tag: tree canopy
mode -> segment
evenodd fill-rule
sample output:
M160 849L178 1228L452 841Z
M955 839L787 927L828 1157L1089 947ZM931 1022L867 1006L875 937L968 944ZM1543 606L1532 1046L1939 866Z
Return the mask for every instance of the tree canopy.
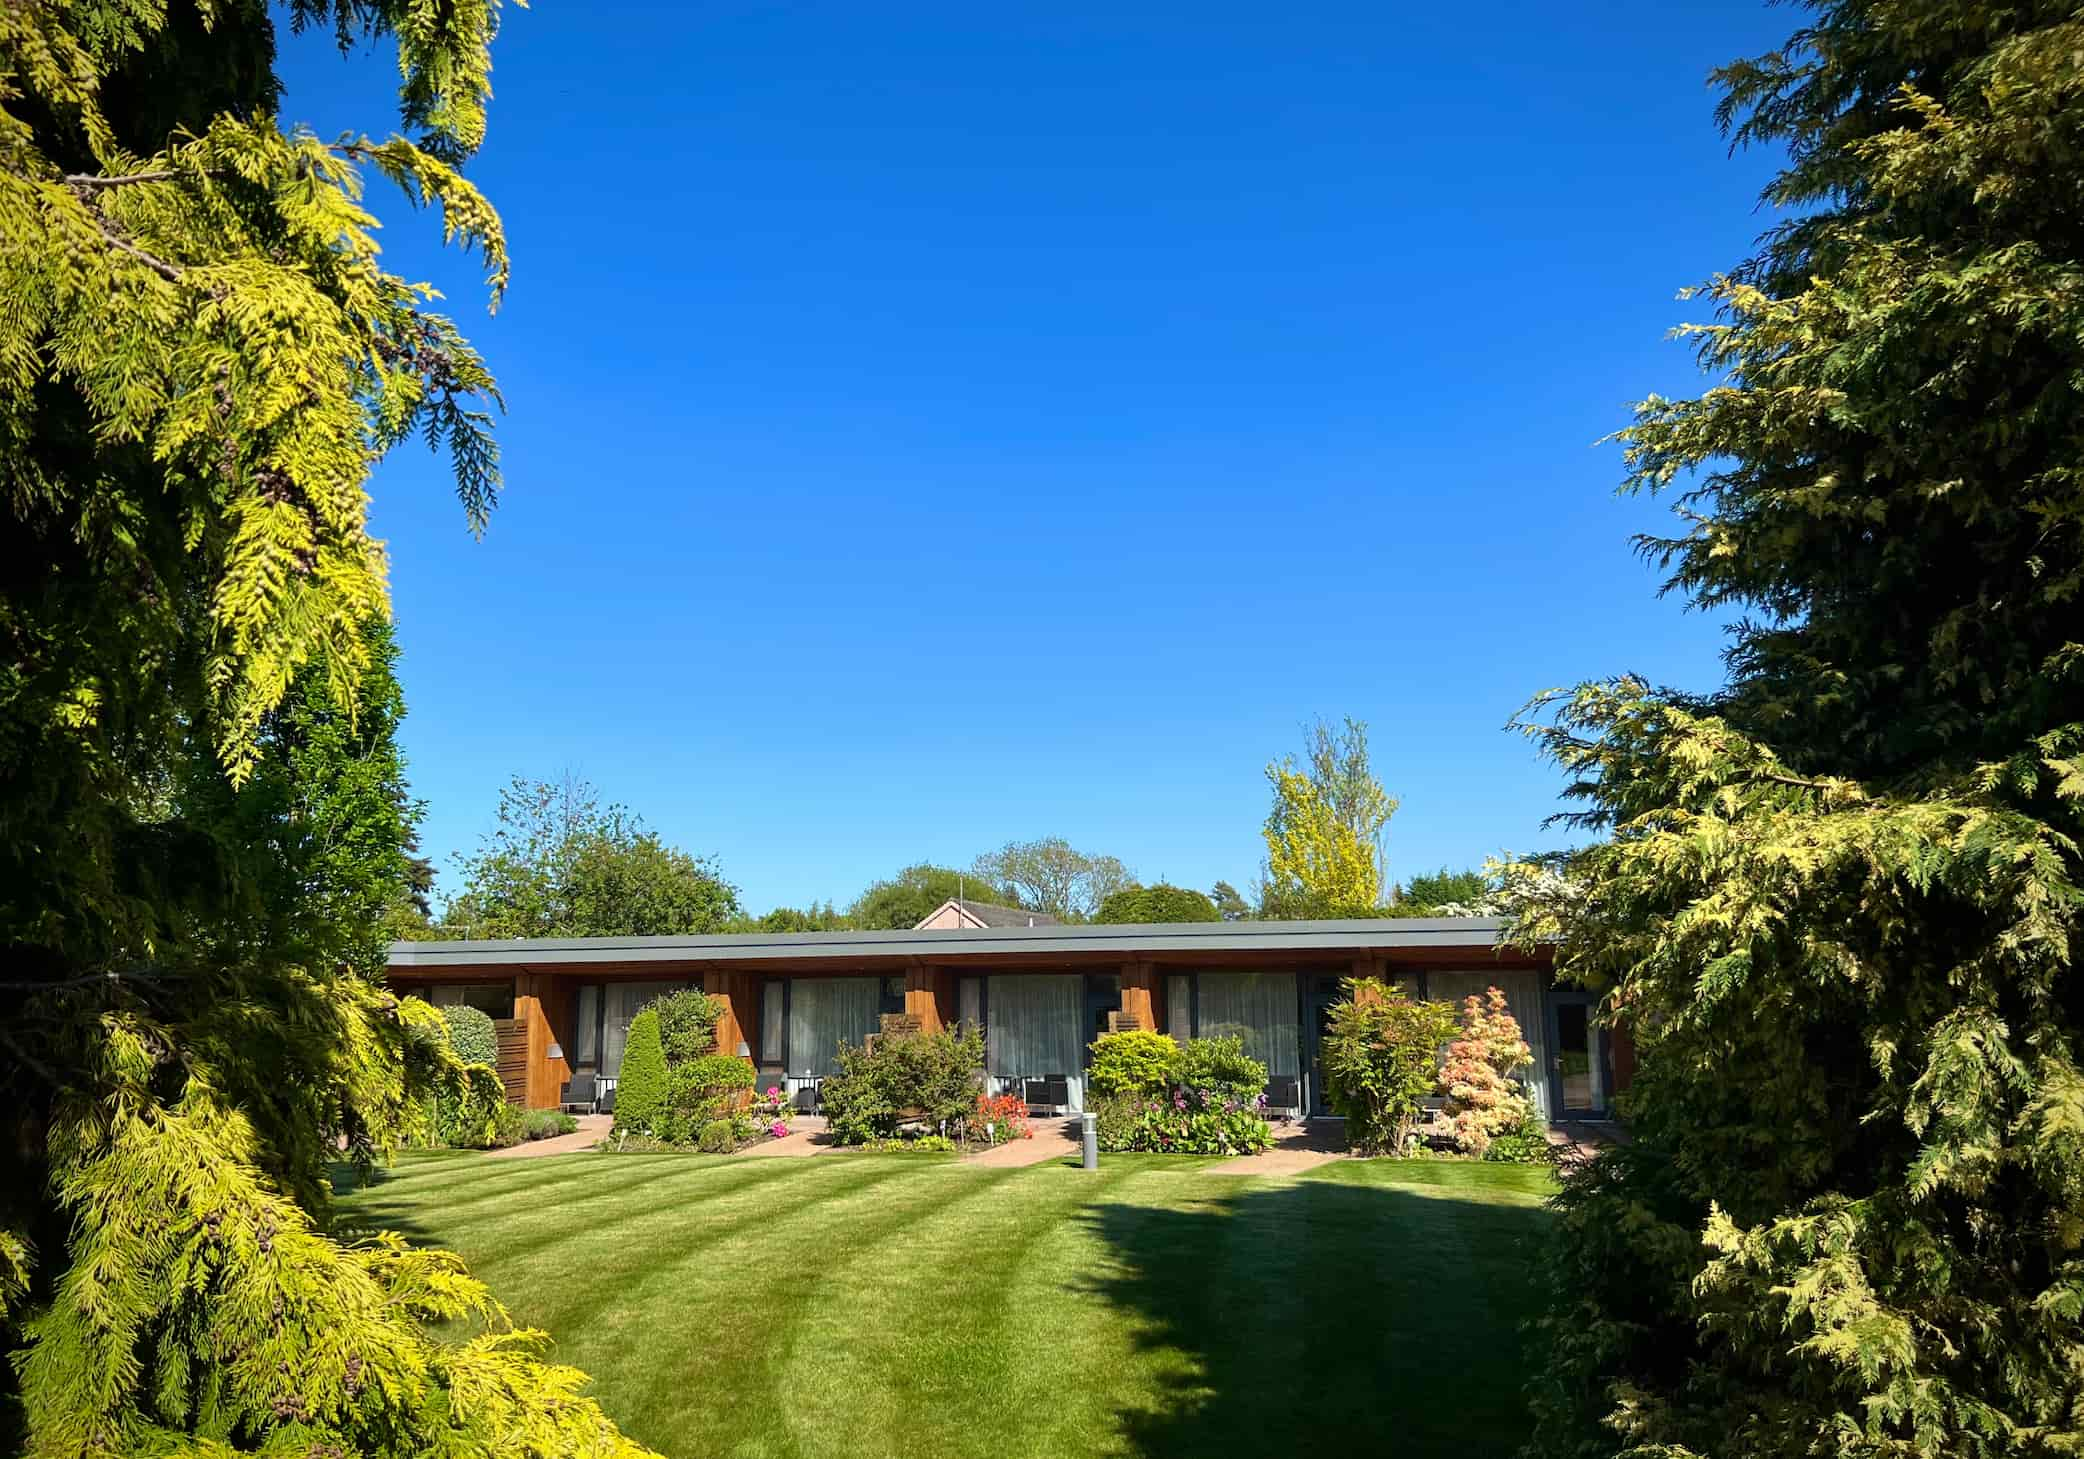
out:
M906 866L889 878L872 883L853 903L847 913L851 925L866 930L908 930L947 900L959 897L1011 906L1023 906L1012 889L987 876L923 863Z
M619 805L602 805L594 786L570 775L555 783L517 777L501 792L495 828L463 863L463 888L444 910L444 931L472 938L664 935L720 931L739 915L736 889L724 880L713 862L665 845L638 817Z
M1198 891L1161 883L1150 886L1132 886L1110 894L1101 904L1093 919L1097 923L1125 924L1215 921L1221 920L1221 914L1208 896Z
M0 1451L91 1459L146 1453L634 1455L539 1334L519 1329L453 1256L384 1239L346 1244L330 1233L329 1171L341 1160L366 1169L416 1125L424 1096L471 1087L433 1011L370 982L374 920L402 884L413 813L391 737L400 709L390 667L384 551L368 531L366 485L373 461L411 437L447 451L468 524L482 527L499 490L491 375L427 289L382 268L371 180L440 211L444 235L478 251L495 300L507 277L500 220L461 171L484 136L495 0L166 4L47 0L0 14L0 737L0 1090L12 1127L0 1167ZM275 17L395 44L399 132L322 139L277 118Z
M1062 837L1048 837L1013 843L978 857L971 874L987 883L1007 888L1014 898L1009 904L1049 914L1067 922L1089 920L1110 894L1133 882L1128 868L1114 856L1080 851Z
M1392 917L1413 917L1468 914L1487 909L1497 898L1498 890L1490 874L1480 869L1457 870L1444 866L1435 872L1418 874L1398 885L1395 899L1385 912Z
M1370 767L1366 724L1349 718L1338 729L1319 719L1309 728L1304 759L1299 763L1292 755L1266 767L1274 798L1262 831L1269 855L1260 890L1260 915L1283 918L1375 916L1383 894L1383 855L1379 838L1399 803L1385 791Z
M1779 51L1719 71L1723 120L1738 141L1786 149L1766 198L1793 215L1705 293L1718 314L1689 333L1715 383L1693 399L1648 398L1621 437L1634 490L1683 490L1684 532L1643 544L1694 604L1738 612L1722 691L1691 697L1620 677L1542 699L1525 725L1570 778L1577 826L1605 837L1568 857L1549 897L1526 902L1518 934L1557 940L1559 974L1600 991L1604 1017L1636 1036L1632 1145L1600 1156L1566 1188L1538 1401L1540 1455L1981 1456L2076 1453L2084 1435L2084 1072L2078 1068L2084 801L2084 231L2072 206L2084 124L2084 22L2071 6L1934 0L1827 0Z

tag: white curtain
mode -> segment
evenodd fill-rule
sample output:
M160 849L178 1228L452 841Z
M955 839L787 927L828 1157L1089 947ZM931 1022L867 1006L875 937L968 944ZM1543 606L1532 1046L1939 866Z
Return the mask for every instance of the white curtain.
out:
M600 1074L618 1079L631 1021L644 1007L657 999L692 986L685 982L643 981L604 984L601 989L602 1013Z
M880 980L873 977L790 979L789 994L787 1071L796 1079L824 1077L839 1073L836 1052L840 1042L858 1043L879 1029Z
M1300 1018L1296 975L1285 973L1203 973L1199 977L1198 1035L1202 1037L1242 1036L1245 1053L1267 1065L1270 1077L1300 1075Z
M1178 1042L1183 1043L1192 1036L1192 999L1190 974L1167 974L1165 999L1166 1007L1166 1032Z
M1466 996L1481 996L1494 985L1505 994L1508 1006L1532 1052L1533 1064L1516 1075L1527 1083L1545 1119L1551 1117L1548 1072L1547 1026L1542 989L1542 974L1536 971L1500 969L1486 972L1429 972L1426 982L1428 999L1451 1002L1458 1010Z
M1069 1082L1070 1105L1082 1110L1083 1026L1083 978L1078 975L998 975L990 977L988 990L987 1072L997 1080L1065 1076Z

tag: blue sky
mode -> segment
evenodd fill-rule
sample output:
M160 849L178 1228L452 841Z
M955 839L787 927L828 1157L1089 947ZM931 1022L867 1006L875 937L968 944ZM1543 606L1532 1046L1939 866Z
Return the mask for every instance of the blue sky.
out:
M1535 690L1625 670L1696 688L1720 678L1717 625L1658 595L1628 535L1669 521L1663 505L1617 499L1618 449L1594 445L1642 394L1695 388L1675 291L1739 260L1766 221L1755 204L1770 158L1728 153L1712 124L1708 68L1779 42L1798 16L1752 3L1444 6L1034 3L542 4L506 12L489 143L470 170L505 215L516 263L508 303L488 320L476 269L373 182L392 266L440 285L504 385L506 497L483 541L469 536L442 461L407 447L374 475L374 527L390 544L412 776L438 863L477 842L508 774L579 771L687 849L716 855L751 909L838 898L914 859L960 863L1005 840L1054 834L1121 857L1147 880L1246 885L1260 860L1265 767L1315 714L1367 719L1380 774L1403 802L1388 839L1395 874L1546 845L1558 778L1502 726ZM393 124L389 48L342 59L323 35L283 36L284 120L385 133Z

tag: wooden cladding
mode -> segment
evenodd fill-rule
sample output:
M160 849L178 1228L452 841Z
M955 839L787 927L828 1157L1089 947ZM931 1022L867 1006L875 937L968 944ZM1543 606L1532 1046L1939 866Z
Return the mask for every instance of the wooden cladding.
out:
M1124 1011L1112 1011L1107 1016L1107 1032L1112 1033L1147 1030L1149 1025L1145 1015Z
M507 1103L519 1106L527 1104L528 1044L528 1028L522 1018L493 1019L497 1042L495 1068L505 1090Z

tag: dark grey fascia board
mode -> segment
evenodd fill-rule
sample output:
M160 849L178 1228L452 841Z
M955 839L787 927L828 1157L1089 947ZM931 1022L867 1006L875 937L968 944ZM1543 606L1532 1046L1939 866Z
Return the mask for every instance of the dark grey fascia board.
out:
M882 959L925 962L993 954L1136 955L1175 952L1350 952L1484 948L1496 946L1507 923L1498 918L1417 918L1275 922L1112 924L921 931L721 934L688 936L538 939L393 943L387 963L391 970L521 965L537 968L653 962Z

